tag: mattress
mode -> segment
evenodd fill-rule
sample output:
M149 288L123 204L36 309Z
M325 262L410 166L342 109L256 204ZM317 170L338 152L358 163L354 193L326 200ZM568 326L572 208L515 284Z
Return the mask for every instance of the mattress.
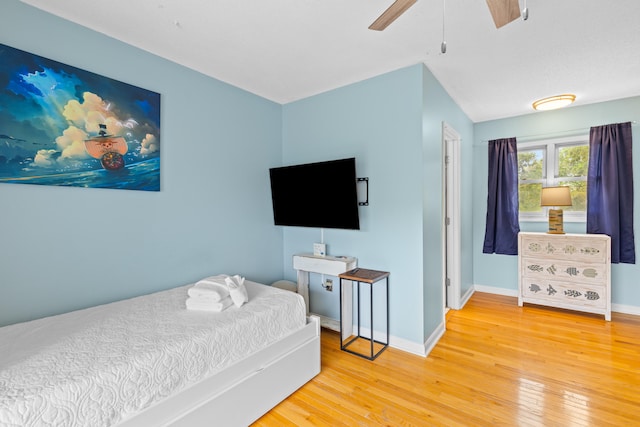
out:
M250 301L239 308L234 306L218 313L188 310L184 308L189 285L136 298L0 328L0 426L111 426L213 374L221 371L257 351L303 327L306 321L304 301L300 295L245 280Z

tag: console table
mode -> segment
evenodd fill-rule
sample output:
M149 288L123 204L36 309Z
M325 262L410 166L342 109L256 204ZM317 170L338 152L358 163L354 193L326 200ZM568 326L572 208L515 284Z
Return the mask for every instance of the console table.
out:
M309 315L309 273L313 273L324 274L337 277L340 274L353 269L357 266L357 259L353 257L347 257L319 256L303 253L305 254L297 254L293 256L293 267L297 272L297 279L298 293L303 297L306 307L307 315Z
M524 302L580 311L603 314L607 321L611 320L611 290L610 263L611 241L609 236L598 234L556 234L521 232L518 237L518 258L519 282L518 305L522 306Z

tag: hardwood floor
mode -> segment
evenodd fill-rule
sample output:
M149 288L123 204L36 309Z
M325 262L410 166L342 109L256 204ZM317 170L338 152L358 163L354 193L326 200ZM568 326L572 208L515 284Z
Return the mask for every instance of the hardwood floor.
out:
M372 362L339 350L338 333L322 329L322 372L316 377L256 422L254 426L579 426L640 426L640 317L613 313L611 322L604 321L603 316L532 306L518 307L516 298L476 293L461 311L449 311L447 318L447 331L427 359L390 348Z

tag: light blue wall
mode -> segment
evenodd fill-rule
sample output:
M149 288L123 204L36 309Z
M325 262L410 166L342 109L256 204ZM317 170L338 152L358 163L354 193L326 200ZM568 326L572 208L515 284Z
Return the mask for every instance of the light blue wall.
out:
M442 239L443 209L442 205L443 165L442 125L444 121L460 135L460 239L461 271L460 284L462 296L473 286L472 217L472 206L471 187L473 159L471 155L473 136L473 124L447 93L429 70L424 67L423 81L423 179L425 183L423 198L423 223L424 301L424 328L427 333L433 331L443 320L443 256Z
M361 231L352 231L324 229L324 238L329 255L350 255L358 258L360 267L390 271L390 333L419 343L422 339L422 268L421 225L422 221L421 122L421 66L414 66L285 105L283 113L283 161L284 165L351 157L356 157L357 177L369 177L369 207L360 207ZM294 253L312 252L312 243L320 241L320 229L284 227L285 274L290 278L296 278L290 259ZM310 289L311 311L335 319L339 318L339 292L325 292L320 285L320 278L312 276ZM339 206L326 205L319 199L318 204L307 209L339 209Z
M286 105L283 114L283 164L293 164L356 156L358 177L369 177L369 207L360 207L361 231L324 230L324 239L330 255L349 255L358 257L360 267L390 271L390 331L392 335L421 344L443 320L441 202L442 198L441 121L446 120L462 133L469 146L472 139L472 124L457 107L428 70L419 64ZM295 253L312 251L312 244L320 240L321 230L285 227L284 232L285 275L291 280L295 279L291 258ZM339 294L322 290L320 276L311 275L311 311L336 319L339 315ZM466 286L471 286L471 253L465 250L466 265L464 275ZM320 201L308 209L338 209L338 206L326 206ZM465 215L465 230L470 231L472 217ZM463 178L469 183L471 178L470 172ZM470 189L465 189L463 194L470 195Z
M485 224L487 189L487 140L512 136L521 137L531 136L552 137L566 136L580 131L586 134L591 126L631 121L640 121L640 96L620 100L545 112L541 112L517 117L479 123L475 124L474 153L473 210L474 283L480 285L492 286L517 291L517 257L513 256L482 254ZM620 264L612 266L612 303L640 307L640 287L637 282L640 271L639 265ZM640 214L638 207L640 200L639 186L637 184L634 199L634 217L636 240L636 251L640 250L637 237ZM546 231L547 223L521 223L521 231ZM565 232L583 233L587 230L585 223L565 223ZM640 170L640 156L636 145L633 155L633 165L637 175ZM640 141L640 125L636 124L633 128L633 138L636 143Z
M151 192L0 184L0 325L84 307L188 283L206 275L223 272L242 274L251 279L270 283L283 275L282 231L273 226L267 168L282 163L281 132L282 107L276 104L28 6L16 0L3 0L1 8L0 42L24 50L161 93L161 192Z

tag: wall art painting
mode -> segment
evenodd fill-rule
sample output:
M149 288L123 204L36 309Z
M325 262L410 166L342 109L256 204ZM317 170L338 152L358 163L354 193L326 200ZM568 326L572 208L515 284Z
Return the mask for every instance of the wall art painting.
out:
M13 183L156 191L160 191L160 94L4 45L0 44L0 183Z

